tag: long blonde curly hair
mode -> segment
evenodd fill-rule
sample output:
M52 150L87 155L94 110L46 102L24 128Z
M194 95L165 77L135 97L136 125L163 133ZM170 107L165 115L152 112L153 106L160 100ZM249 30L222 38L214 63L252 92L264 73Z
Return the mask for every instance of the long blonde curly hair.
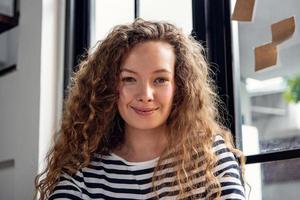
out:
M81 63L78 70L71 80L68 97L66 98L61 127L54 137L54 144L46 156L47 168L35 178L36 191L40 193L40 199L44 200L49 196L58 182L63 171L71 175L75 174L79 169L87 166L95 152L103 155L108 153L118 146L122 144L124 137L124 121L120 116L117 109L118 94L116 89L118 84L121 64L128 52L138 43L149 41L164 41L173 46L176 57L175 70L175 79L176 89L171 112L166 122L170 131L167 136L169 143L159 160L152 179L153 189L156 190L156 182L163 178L155 174L163 167L162 163L170 156L169 152L173 152L172 156L176 155L176 163L174 167L176 174L174 185L179 185L180 190L179 198L193 191L194 187L193 180L197 178L195 171L204 164L206 181L205 186L215 191L215 199L219 199L221 189L218 181L213 172L217 159L212 148L215 134L222 136L230 150L239 157L243 158L241 152L234 148L230 132L224 127L217 108L222 105L215 91L214 84L211 77L212 73L203 55L204 49L193 37L185 35L182 30L167 22L155 22L136 19L133 23L114 27L104 40L99 42Z

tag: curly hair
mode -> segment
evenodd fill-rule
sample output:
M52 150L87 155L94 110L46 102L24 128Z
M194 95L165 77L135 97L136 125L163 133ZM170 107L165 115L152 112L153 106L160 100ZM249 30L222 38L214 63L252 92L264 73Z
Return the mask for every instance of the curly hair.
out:
M152 181L154 190L156 190L156 182L163 178L155 174L161 169L163 161L170 157L169 151L176 156L176 177L174 183L179 185L180 191L179 197L183 197L194 189L193 181L196 177L196 172L199 167L204 165L205 171L206 187L216 191L215 199L219 199L221 189L218 181L213 172L217 158L213 151L214 136L218 134L222 136L230 150L239 157L243 157L240 151L234 148L230 132L226 129L218 112L218 107L222 104L216 93L211 71L204 56L204 49L193 37L185 35L182 30L167 22L155 22L136 19L133 23L114 27L104 40L100 41L92 51L81 61L78 71L74 74L69 87L69 93L64 103L64 109L61 128L54 136L54 144L46 156L47 166L43 172L38 175L35 180L36 189L40 194L40 199L46 199L51 193L58 182L62 171L72 175L90 163L92 156L96 153L103 155L107 154L124 141L124 121L120 116L117 109L118 94L116 89L119 81L120 67L127 54L136 44L148 41L163 41L169 43L174 49L176 58L175 65L175 79L176 89L171 112L167 120L167 124L170 130L167 136L169 143L166 149L160 157Z

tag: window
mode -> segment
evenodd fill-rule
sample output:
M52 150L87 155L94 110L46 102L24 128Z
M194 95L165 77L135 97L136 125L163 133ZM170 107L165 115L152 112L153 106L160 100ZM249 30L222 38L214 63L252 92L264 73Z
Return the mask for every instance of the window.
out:
M266 0L264 1L256 1L253 16L251 22L232 21L232 36L234 68L237 75L234 81L236 83L237 93L236 99L238 111L236 118L241 131L236 131L240 134L242 150L248 157L248 162L251 163L246 166L246 179L251 187L250 200L271 199L299 199L300 191L295 188L300 188L300 174L298 171L300 164L299 154L300 142L300 97L300 60L297 54L300 50L300 41L297 32L297 18L300 14L299 6L300 2L295 0L288 0L283 4L278 0ZM258 70L258 63L254 62L260 56L255 54L255 48L272 42L272 32L270 25L293 16L296 18L296 29L293 35L286 40L276 45L277 53L277 63L270 65L265 65L263 69ZM264 59L270 59L265 52L262 55ZM236 1L231 1L233 7ZM294 159L287 159L287 158L299 157Z
M192 30L192 9L191 0L171 0L173 1L165 0L141 0L139 9L140 11L140 17L146 20L164 20L172 23L183 29L185 33L190 34Z
M92 0L91 13L92 13L91 20L92 24L91 29L92 27L91 34L91 46L92 46L99 40L103 39L115 25L132 22L134 19L134 0Z

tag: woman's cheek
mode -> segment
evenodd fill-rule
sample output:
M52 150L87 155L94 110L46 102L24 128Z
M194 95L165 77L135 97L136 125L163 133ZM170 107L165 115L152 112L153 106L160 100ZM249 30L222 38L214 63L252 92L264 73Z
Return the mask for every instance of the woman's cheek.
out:
M132 98L134 89L132 87L128 86L121 86L119 91L120 99L124 102L130 101Z
M172 101L174 94L174 88L171 86L173 85L169 85L165 87L159 92L158 93L160 99L165 102L168 102Z

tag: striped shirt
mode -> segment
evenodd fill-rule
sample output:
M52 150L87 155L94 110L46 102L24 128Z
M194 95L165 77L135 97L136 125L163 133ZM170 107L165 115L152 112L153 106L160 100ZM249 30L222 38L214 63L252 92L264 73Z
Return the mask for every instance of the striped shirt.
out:
M81 169L73 176L63 173L53 192L49 198L50 200L67 199L117 199L137 199L141 200L148 199L154 199L158 194L159 199L165 199L169 200L176 199L179 191L178 185L171 185L175 178L174 170L171 165L157 172L157 175L165 175L164 178L157 182L158 187L155 193L152 189L152 177L159 158L143 162L129 162L111 152L109 155L101 156L96 156L92 160L89 166ZM221 200L245 200L244 189L241 179L240 167L232 152L230 152L221 136L217 136L213 145L213 149L218 159L217 164L213 171L220 182L221 186ZM197 185L197 189L195 189L183 199L209 199L210 192L203 186L205 181L204 172L204 167L197 172L197 178L194 180ZM172 164L169 158L166 163Z

